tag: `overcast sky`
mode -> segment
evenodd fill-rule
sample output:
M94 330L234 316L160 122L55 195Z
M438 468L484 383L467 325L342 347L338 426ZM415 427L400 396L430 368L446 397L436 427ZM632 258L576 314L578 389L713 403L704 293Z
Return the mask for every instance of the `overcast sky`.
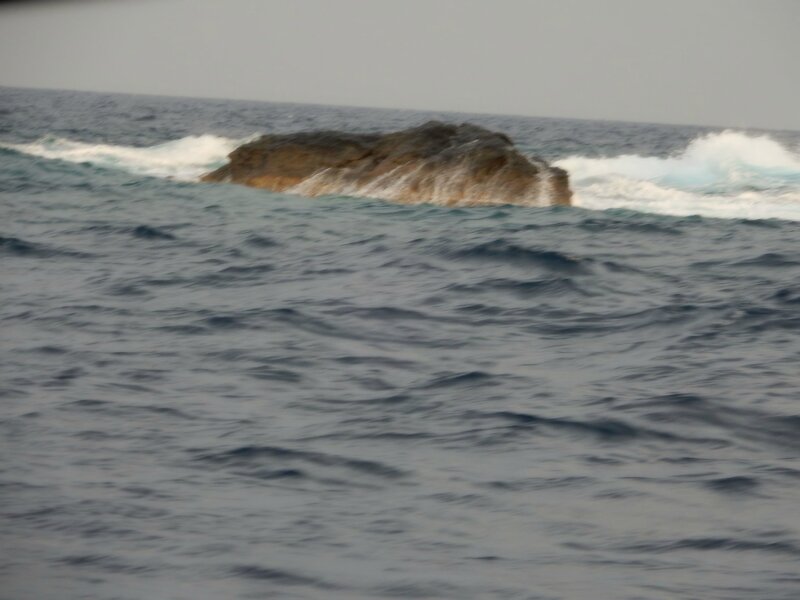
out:
M0 85L390 107L659 122L800 129L800 0L157 0L64 0L57 2L13 3L0 6Z

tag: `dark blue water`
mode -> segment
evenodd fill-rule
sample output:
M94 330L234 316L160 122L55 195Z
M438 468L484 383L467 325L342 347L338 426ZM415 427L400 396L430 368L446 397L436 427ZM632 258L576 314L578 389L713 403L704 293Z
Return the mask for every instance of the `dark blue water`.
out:
M458 599L795 599L800 596L800 262L791 163L799 136L790 132L728 132L664 126L17 90L0 88L0 432L3 458L0 464L0 598L7 599L449 598ZM190 160L192 144L217 145L262 131L309 129L390 130L434 118L475 122L501 131L551 161L581 161L636 155L662 167L697 159L690 144L752 144L748 155L713 182L680 185L619 170L575 179L579 208L408 206L361 198L308 199L230 185L196 184L188 175L204 161L220 161L214 148ZM647 193L638 210L605 209L614 186L631 188ZM767 181L752 175L766 144L778 157ZM704 216L684 215L695 197ZM765 207L784 218L751 218Z

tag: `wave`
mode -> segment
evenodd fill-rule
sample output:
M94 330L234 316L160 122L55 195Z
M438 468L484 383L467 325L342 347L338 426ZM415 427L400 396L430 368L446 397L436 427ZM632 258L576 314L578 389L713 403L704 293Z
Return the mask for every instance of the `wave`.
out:
M576 206L592 210L623 209L680 216L697 215L722 218L765 219L774 218L800 221L800 154L766 135L756 136L734 131L725 131L694 138L683 151L669 157L626 155L598 158L570 156L552 162L568 172ZM89 143L49 135L30 143L16 144L0 143L0 147L35 156L122 170L135 174L195 182L203 175L225 164L228 156L233 150L258 136L237 139L208 134L194 135L147 147ZM374 190L357 190L358 195L376 195Z
M800 220L800 155L767 136L753 136L732 130L695 137L682 152L670 157L628 155L600 158L573 156L556 161L555 165L567 170L575 193L573 204L590 209L620 208L674 215L698 215L714 217L759 219L770 218Z
M30 143L16 144L0 143L0 147L35 156L77 163L85 163L100 167L125 170L134 174L175 179L183 181L197 181L202 174L225 163L230 152L249 139L235 139L208 134L194 135L147 147L89 143L48 135Z

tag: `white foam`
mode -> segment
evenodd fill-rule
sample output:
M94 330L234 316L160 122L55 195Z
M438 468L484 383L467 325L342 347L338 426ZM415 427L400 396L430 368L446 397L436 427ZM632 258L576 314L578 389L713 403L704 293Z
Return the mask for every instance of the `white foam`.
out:
M670 157L628 155L600 158L572 156L553 163L569 172L574 204L589 209L621 208L672 215L698 215L727 218L780 218L800 221L800 155L767 136L753 136L731 130L695 138L682 152ZM4 147L31 155L124 170L136 174L192 181L225 163L229 152L255 136L238 140L205 133L147 147L87 143L50 135L28 144L0 144ZM398 200L418 172L389 173L384 179L359 186L343 181L331 181L330 173L321 173L297 186L296 193L308 193L321 186L335 192ZM442 174L433 187L445 203L454 182ZM519 204L542 206L548 194L548 182L544 181L537 195ZM475 197L465 205L491 203L486 190L474 190ZM436 204L438 197L425 200Z
M46 136L34 142L25 144L0 144L0 146L31 155L124 170L136 174L170 178L188 181L195 180L203 174L225 163L228 155L231 151L246 140L227 138L208 134L190 136L168 142L147 147L87 143L53 136Z
M461 207L501 205L508 204L511 199L515 205L534 207L549 206L554 195L550 173L545 166L540 184L530 186L516 197L506 190L504 179L508 172L500 169L483 181L474 183L469 159L465 158L461 163L439 169L430 170L425 163L400 165L373 179L365 182L359 180L358 174L346 169L326 169L316 173L285 191L307 196L336 195L377 198L408 204L430 204Z
M800 155L767 136L752 136L731 130L695 138L681 153L665 158L650 156L626 155L604 158L570 157L554 162L569 172L576 205L591 209L624 208L647 212L677 215L698 215L726 218L776 218L800 220Z

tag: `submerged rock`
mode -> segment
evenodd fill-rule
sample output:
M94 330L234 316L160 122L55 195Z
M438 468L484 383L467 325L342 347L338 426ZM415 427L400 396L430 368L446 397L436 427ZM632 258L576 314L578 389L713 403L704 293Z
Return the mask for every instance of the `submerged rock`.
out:
M454 125L431 121L421 126L387 134L354 134L330 131L306 132L264 136L241 146L230 154L228 164L202 177L206 182L231 182L283 192L312 196L331 194L374 197L406 203L431 203L450 206L512 204L532 206L569 205L572 196L566 171L520 153L506 135L469 124Z

